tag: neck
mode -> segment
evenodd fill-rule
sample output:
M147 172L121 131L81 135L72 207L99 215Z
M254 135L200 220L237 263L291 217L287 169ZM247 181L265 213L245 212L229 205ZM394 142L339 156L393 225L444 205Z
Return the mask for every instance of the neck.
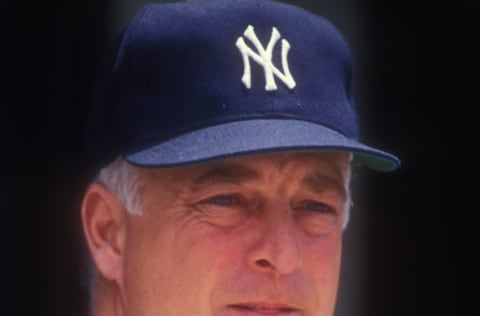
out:
M115 282L100 277L96 285L95 292L93 299L91 312L91 316L125 316L124 310L122 302L121 294L117 285Z

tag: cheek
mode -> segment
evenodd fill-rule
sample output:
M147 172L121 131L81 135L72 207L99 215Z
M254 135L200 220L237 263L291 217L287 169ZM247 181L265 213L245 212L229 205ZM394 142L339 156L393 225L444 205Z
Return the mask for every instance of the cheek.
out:
M305 264L308 270L312 273L315 280L320 289L336 288L336 283L337 285L340 269L342 245L342 240L341 233L329 236L322 236L315 238L305 238L308 240L304 240L305 250L305 256L306 260Z
M236 234L233 230L226 228L220 228L207 225L189 237L182 236L185 248L182 257L187 257L194 262L192 269L196 274L203 275L205 279L209 279L212 286L216 286L223 281L230 279L236 274L234 272L240 267L243 261L244 241L241 235Z
M340 237L326 244L324 248L325 252L318 255L317 261L324 262L324 272L316 276L318 281L321 285L319 290L321 301L323 298L323 309L326 310L329 315L333 314L335 308L337 297L341 264L342 241Z
M162 311L169 315L166 311L171 309L174 315L192 315L196 313L200 315L208 314L211 308L211 297L213 289L226 280L231 279L232 272L239 263L238 248L226 229L221 229L203 224L196 223L172 230L169 226L158 228L154 231L138 231L130 236L129 241L125 278L125 285L127 298L136 307L131 309L133 315L143 315L139 309Z

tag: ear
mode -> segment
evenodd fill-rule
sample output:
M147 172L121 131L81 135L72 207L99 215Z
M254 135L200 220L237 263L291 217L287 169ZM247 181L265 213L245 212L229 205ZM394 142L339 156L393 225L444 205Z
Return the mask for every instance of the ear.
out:
M88 188L85 194L82 205L82 221L84 231L90 252L98 270L105 278L121 284L122 281L126 231L127 214L121 202L114 194L104 187L98 184L92 184Z

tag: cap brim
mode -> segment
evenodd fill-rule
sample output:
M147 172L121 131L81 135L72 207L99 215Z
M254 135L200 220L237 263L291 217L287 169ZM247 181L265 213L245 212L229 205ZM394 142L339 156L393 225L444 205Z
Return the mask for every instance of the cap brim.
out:
M125 159L132 164L144 167L171 167L234 157L271 152L298 151L311 151L326 150L352 152L354 159L366 166L373 169L386 172L397 169L400 165L399 159L392 154L373 148L351 139L333 130L317 124L300 120L268 119L257 119L240 121L217 125L187 133L138 151L124 155Z

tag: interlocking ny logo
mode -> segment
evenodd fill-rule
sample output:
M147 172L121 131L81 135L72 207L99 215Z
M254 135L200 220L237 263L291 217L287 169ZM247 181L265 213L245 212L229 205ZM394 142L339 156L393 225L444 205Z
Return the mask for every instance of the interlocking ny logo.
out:
M277 90L277 86L275 80L274 75L280 79L288 88L293 89L296 85L296 83L290 72L287 57L290 47L289 41L282 39L281 43L282 43L281 53L283 73L273 64L272 59L273 50L276 44L281 37L279 32L274 26L272 29L272 34L266 49L263 47L255 33L253 26L249 25L243 35L251 41L258 52L256 52L246 44L242 36L237 39L236 44L240 51L243 57L244 67L244 73L242 77L242 81L245 85L247 89L251 89L251 76L250 57L252 59L264 68L266 85L265 86L265 91L270 91Z

